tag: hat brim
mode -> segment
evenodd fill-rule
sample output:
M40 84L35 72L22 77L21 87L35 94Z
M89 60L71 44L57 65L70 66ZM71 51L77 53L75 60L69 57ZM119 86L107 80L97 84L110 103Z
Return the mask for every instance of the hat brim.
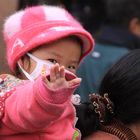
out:
M94 41L92 37L88 32L83 29L80 28L79 30L78 28L71 26L54 26L50 28L42 31L34 35L26 44L22 49L21 51L19 50L17 51L19 55L13 56L14 61L12 59L11 64L11 68L12 66L14 71L15 67L15 64L13 63L12 65L12 62L16 62L27 52L43 44L49 43L65 37L70 36L77 36L82 41L83 45L83 50L82 55L80 59L80 61L93 49L94 45Z

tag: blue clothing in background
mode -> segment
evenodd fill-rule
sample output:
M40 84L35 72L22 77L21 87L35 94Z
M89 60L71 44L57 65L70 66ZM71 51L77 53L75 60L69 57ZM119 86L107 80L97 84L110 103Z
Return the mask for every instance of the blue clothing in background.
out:
M89 97L89 94L94 93L98 93L98 89L101 81L104 75L113 64L132 49L135 49L140 48L140 38L139 38L128 31L124 29L120 28L111 27L107 26L104 26L99 35L97 39L97 44L96 42L94 51L89 54L83 61L80 66L77 72L77 75L82 78L82 81L80 86L76 91L76 93L80 94L82 101L87 101Z

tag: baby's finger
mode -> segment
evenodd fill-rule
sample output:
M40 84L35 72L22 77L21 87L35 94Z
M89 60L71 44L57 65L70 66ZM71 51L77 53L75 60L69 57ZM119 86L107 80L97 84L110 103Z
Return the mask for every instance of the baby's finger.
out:
M56 79L56 67L58 67L58 65L56 63L55 65L51 67L50 72L50 82L54 82Z
M65 68L66 67L62 66L60 68L60 76L61 78L65 78Z
M45 83L45 84L49 85L49 81L46 76L43 76L42 79Z
M56 79L60 78L60 69L59 71L60 67L58 63L56 63L55 66L55 73Z
M81 78L76 78L68 82L69 86L70 87L75 86L80 84L82 80Z

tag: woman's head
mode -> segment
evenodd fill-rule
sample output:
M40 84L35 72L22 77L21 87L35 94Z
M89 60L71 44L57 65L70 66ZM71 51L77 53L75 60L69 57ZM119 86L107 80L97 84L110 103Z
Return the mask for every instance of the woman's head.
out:
M107 92L111 101L114 103L114 107L115 118L119 120L125 124L131 124L136 123L140 121L140 51L139 49L137 50L132 51L125 56L116 63L106 74L101 83L99 91L100 94L103 94Z
M132 19L136 18L136 19L140 20L140 11L139 9L140 5L140 1L138 0L119 0L115 1L109 0L104 0L106 9L105 8L106 12L106 16L107 20L106 22L107 24L116 25L127 27L131 26L129 25Z
M28 52L44 44L49 44L65 37L72 36L76 36L82 41L83 47L82 54L80 58L81 59L91 51L94 45L94 43L91 35L86 31L83 28L78 21L73 18L65 9L58 7L52 6L48 6L42 5L44 6L38 6L27 8L14 14L7 19L4 25L4 35L7 46L7 57L8 63L10 67L13 72L15 71L17 61Z
M137 49L132 51L123 57L115 64L110 69L105 75L103 79L99 88L99 95L92 95L91 102L87 103L83 103L80 105L76 106L77 115L79 119L76 125L76 126L82 133L82 138L86 137L93 133L95 131L100 129L100 122L107 125L109 123L113 120L113 118L121 122L127 126L131 128L131 126L135 126L140 124L140 49ZM107 95L109 96L104 96Z

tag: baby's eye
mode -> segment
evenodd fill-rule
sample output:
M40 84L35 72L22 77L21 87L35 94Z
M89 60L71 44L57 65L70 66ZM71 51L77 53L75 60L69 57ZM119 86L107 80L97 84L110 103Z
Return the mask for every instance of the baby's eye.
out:
M76 66L68 66L68 69L71 69L75 70L76 68Z
M58 63L57 62L55 59L49 59L47 60L54 64Z
M68 66L67 69L68 70L73 73L75 74L76 72L77 66L71 65L72 66Z

